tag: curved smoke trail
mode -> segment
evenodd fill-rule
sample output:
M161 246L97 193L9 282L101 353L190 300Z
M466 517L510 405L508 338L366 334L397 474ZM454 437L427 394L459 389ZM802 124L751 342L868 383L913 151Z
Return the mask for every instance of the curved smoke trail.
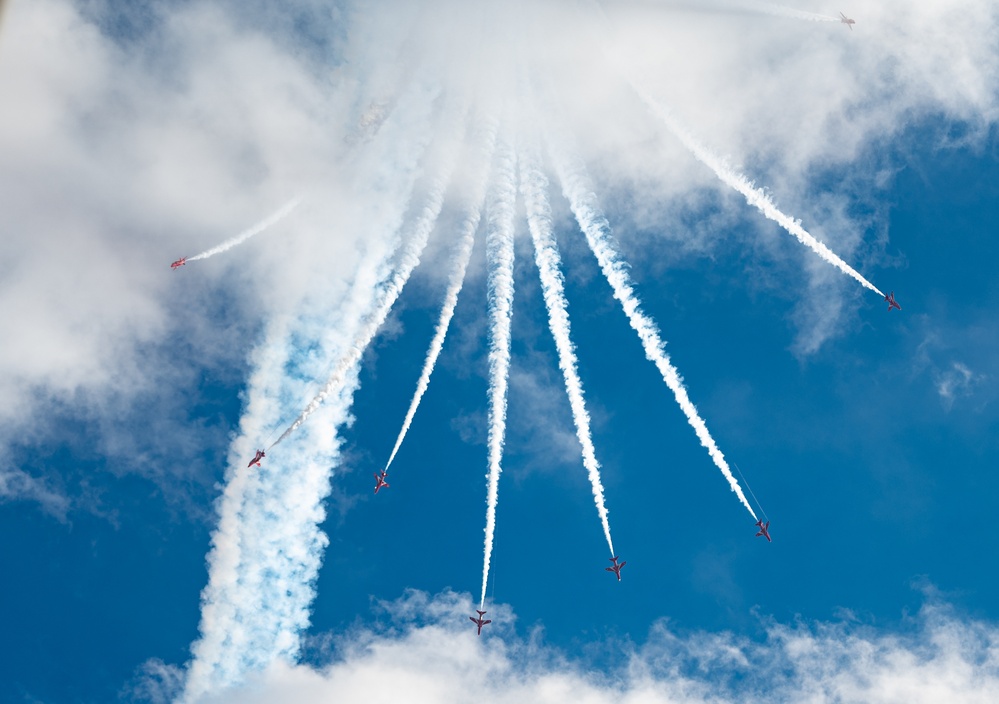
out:
M514 218L516 194L516 157L511 146L501 142L497 150L495 187L487 212L487 259L490 266L488 284L490 317L491 323L489 361L488 474L487 507L484 547L483 571L480 610L484 608L495 530L498 487L505 436L508 382L511 351L511 321L514 290L513 270L514 266Z
M756 515L721 452L689 397L678 370L672 365L655 322L642 311L625 264L616 250L609 224L599 207L584 166L576 156L562 145L549 144L564 194L615 296L621 304L634 330L638 333L648 359L655 364L695 433L743 505L756 520Z
M587 470L596 506L611 555L615 554L600 474L600 465L596 457L590 426L590 417L586 409L582 383L579 377L575 347L571 339L571 328L564 288L560 256L552 228L552 216L547 194L549 181L539 167L537 155L531 151L521 154L521 191L526 207L528 224L534 244L536 262L538 267L551 330L556 346L577 434L582 450L583 463Z
M186 259L187 262L202 260L229 250L241 244L250 238L275 224L294 210L303 200L302 195L292 199L281 208L266 219L237 235L208 250Z
M395 458L407 434L423 396L428 387L450 325L465 278L481 216L491 158L495 147L496 133L496 123L490 123L484 127L485 137L482 151L483 161L482 175L469 200L468 209L459 226L458 248L434 337L431 342L417 387L394 446L384 469L386 473Z

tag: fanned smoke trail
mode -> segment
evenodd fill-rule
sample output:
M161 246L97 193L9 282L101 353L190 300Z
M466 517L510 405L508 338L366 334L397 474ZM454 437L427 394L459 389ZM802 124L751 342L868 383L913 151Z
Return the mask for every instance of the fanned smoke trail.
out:
M195 702L243 682L249 673L258 673L277 662L294 662L300 651L300 634L307 626L319 568L328 539L320 527L326 516L323 503L330 491L330 477L338 459L340 440L332 430L347 421L357 379L355 367L317 415L322 422L313 424L289 441L280 457L269 458L261 470L247 470L246 461L254 437L286 415L303 393L314 388L315 371L335 359L365 325L378 301L378 282L385 280L398 244L397 239L432 133L435 93L431 85L418 84L401 98L406 108L384 125L385 139L375 143L359 162L358 195L370 231L347 302L338 308L329 304L344 293L336 281L319 280L295 307L295 316L278 316L271 321L260 344L251 352L255 368L247 384L247 402L240 424L240 436L232 443L224 490L217 503L219 520L207 559L209 580L201 595L200 636L194 644L181 702ZM377 183L379 207L367 208L369 190L371 183Z
M498 490L505 436L508 386L511 350L511 320L514 289L514 218L516 195L516 157L510 144L501 142L497 148L494 189L487 210L487 258L489 266L490 349L489 354L488 480L483 569L480 609L484 608L495 530Z
M302 197L298 196L290 201L277 211L264 220L241 233L206 251L186 259L187 262L202 260L229 250L241 244L250 238L275 224L294 210L303 201Z
M426 202L403 245L398 262L393 273L384 286L377 305L357 335L348 351L340 358L323 387L287 429L269 446L268 451L294 433L323 402L327 396L342 384L346 374L357 363L387 317L413 272L418 265L432 230L442 210L445 195L457 155L452 153L447 156L444 168L431 185Z
M454 268L451 274L434 337L431 342L417 387L398 436L384 470L387 472L395 458L407 434L423 396L426 391L449 329L464 281L481 215L491 158L495 147L496 126L494 122L484 125L482 176L469 199L467 211L458 228L458 250L454 258Z
M641 99L650 109L670 130L692 154L695 158L713 171L722 182L734 189L744 196L749 204L756 208L766 217L777 223L800 242L810 248L820 257L857 281L870 290L884 297L883 292L875 286L802 227L799 220L795 220L778 209L770 197L763 189L755 187L754 183L704 146L671 115L670 111L654 100L637 85L631 81L632 86Z
M641 339L647 358L655 364L695 433L743 505L756 520L756 515L731 471L724 457L690 399L678 370L672 365L655 322L642 311L625 264L616 250L609 224L599 207L584 166L575 155L562 145L551 143L550 147L564 194L605 276L622 306L633 328Z
M600 474L600 465L596 457L590 426L590 418L586 408L574 345L571 339L571 328L558 248L553 234L551 209L547 194L549 181L540 168L537 153L529 150L520 154L521 193L526 207L528 225L532 236L550 327L556 346L578 438L582 448L583 463L587 470L596 506L611 555L615 554Z

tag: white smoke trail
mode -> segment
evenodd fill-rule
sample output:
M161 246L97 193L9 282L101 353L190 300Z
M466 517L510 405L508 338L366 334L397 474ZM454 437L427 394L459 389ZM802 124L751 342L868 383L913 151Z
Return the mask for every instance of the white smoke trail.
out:
M511 146L501 142L497 150L495 186L487 211L487 258L490 266L488 284L491 326L489 361L488 476L487 504L482 585L480 609L484 608L495 530L498 487L505 436L508 382L511 350L511 321L514 290L513 270L514 266L514 216L516 196L516 157Z
M335 359L372 317L369 311L397 246L397 238L430 136L434 91L418 85L403 98L406 109L382 129L390 135L359 162L358 197L370 196L371 184L375 184L379 206L365 211L370 232L348 305L333 307L329 302L344 295L336 280L317 282L295 309L294 317L277 316L269 323L264 341L252 352L255 369L248 382L246 410L240 421L240 437L232 444L225 488L217 504L219 521L207 559L210 579L202 594L200 637L193 645L182 702L193 702L242 682L249 673L262 671L278 660L293 661L299 653L301 632L309 625L309 607L315 596L315 582L328 539L319 527L325 517L323 501L329 493L332 469L337 463L340 441L331 430L346 422L357 379L356 367L348 373L332 398L318 413L323 423L309 426L287 444L278 457L268 457L262 469L248 470L245 463L261 430L280 421L307 389L313 388L316 371Z
M485 126L485 143L483 147L483 162L482 177L470 197L467 211L458 228L458 250L454 260L454 268L451 274L434 337L431 342L417 387L398 436L384 470L387 473L407 434L423 396L427 389L454 314L460 292L463 286L474 243L474 239L481 217L482 203L484 199L491 157L495 147L496 131L495 123L490 123Z
M578 364L572 339L559 252L552 228L552 216L547 194L549 181L539 167L537 155L532 151L522 152L520 174L522 196L525 203L529 228L532 236L550 327L556 346L578 438L582 448L583 463L587 470L596 506L611 555L615 554L600 474L600 465L596 457L590 426L590 417L586 409L582 384L578 374Z
M840 22L840 18L821 14L804 11L769 3L755 2L739 2L738 5L747 9L771 15L817 22Z
M671 115L670 111L651 98L635 83L631 82L632 87L655 115L659 117L696 159L711 169L722 182L736 190L745 197L748 203L756 208L766 217L776 222L800 242L810 248L820 257L857 281L870 290L884 297L883 292L871 283L822 243L804 229L798 220L793 219L779 210L770 197L763 189L755 187L754 183L704 146Z
M432 230L439 216L457 155L453 151L448 156L443 170L434 180L429 190L426 203L412 226L411 231L403 246L396 268L380 293L379 301L374 310L356 336L352 345L336 364L323 387L293 422L267 449L274 447L296 431L323 402L327 396L341 385L348 371L354 367L384 322L414 270L418 266Z
M275 224L289 214L302 202L303 198L298 196L287 203L281 208L264 220L239 234L206 251L186 259L189 262L205 259L229 250L241 244L250 238Z
M607 221L599 207L584 166L574 154L563 146L551 143L549 147L562 185L563 192L615 296L622 305L631 325L641 339L647 358L655 364L700 441L728 482L731 489L755 520L756 515L731 471L724 457L690 399L678 370L672 365L655 322L642 311L625 264L618 253Z

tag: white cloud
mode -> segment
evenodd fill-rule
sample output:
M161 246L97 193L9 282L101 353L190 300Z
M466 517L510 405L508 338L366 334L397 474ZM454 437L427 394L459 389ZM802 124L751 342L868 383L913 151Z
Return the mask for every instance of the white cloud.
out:
M757 641L727 633L678 633L665 621L655 624L644 644L616 643L621 666L602 672L545 644L540 631L524 638L513 633L511 612L494 606L493 621L478 638L467 617L473 607L470 598L449 593L432 598L413 592L387 608L393 625L379 630L361 629L333 639L332 664L318 668L277 663L239 688L200 702L258 704L293 701L299 703L342 701L432 703L585 702L589 704L686 704L754 701L937 704L941 702L991 702L999 688L999 629L993 624L960 617L943 605L931 603L896 629L881 629L849 621L786 625L764 619L765 638Z

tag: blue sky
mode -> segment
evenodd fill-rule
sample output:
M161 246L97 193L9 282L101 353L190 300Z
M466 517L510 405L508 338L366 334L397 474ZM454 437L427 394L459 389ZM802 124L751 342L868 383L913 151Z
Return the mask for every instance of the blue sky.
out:
M969 0L958 14L942 3L900 17L895 3L881 3L853 28L720 5L714 14L652 4L608 3L610 47L710 146L770 190L777 203L903 305L900 313L819 259L721 184L651 117L596 52L576 48L593 30L579 10L556 2L538 12L536 27L566 29L545 51L528 50L525 63L559 87L556 126L574 134L643 303L722 452L740 467L773 524L766 544L693 433L611 293L549 166L551 198L572 326L616 550L629 564L614 581L548 326L522 202L518 199L508 425L487 608L494 621L477 640L466 616L478 601L486 491L488 304L484 226L434 378L382 492L371 491L399 430L437 320L458 223L475 179L475 138L445 133L438 95L479 95L470 123L494 110L503 138L537 136L530 120L510 109L502 62L508 14L476 60L451 64L462 43L440 42L433 4L400 20L389 8L303 3L278 24L260 7L152 5L147 17L104 3L43 2L8 7L0 34L0 82L28 116L0 118L0 208L10 213L0 303L10 321L2 369L0 620L11 648L0 666L0 701L175 701L191 676L190 701L303 701L355 694L460 702L464 678L485 673L484 699L647 696L647 701L803 699L810 690L851 701L897 701L898 691L972 701L996 681L995 529L999 312L994 229L999 190L994 9ZM412 223L430 178L455 144L457 166L426 254L371 344L325 405L255 471L246 471L247 452L280 433L321 386L385 288L398 227ZM238 248L171 273L165 265L244 230L299 192L307 195L301 210ZM928 27L964 30L972 19L982 27L941 50ZM936 51L946 58L920 73L922 59ZM664 48L649 40L657 29L671 39Z

